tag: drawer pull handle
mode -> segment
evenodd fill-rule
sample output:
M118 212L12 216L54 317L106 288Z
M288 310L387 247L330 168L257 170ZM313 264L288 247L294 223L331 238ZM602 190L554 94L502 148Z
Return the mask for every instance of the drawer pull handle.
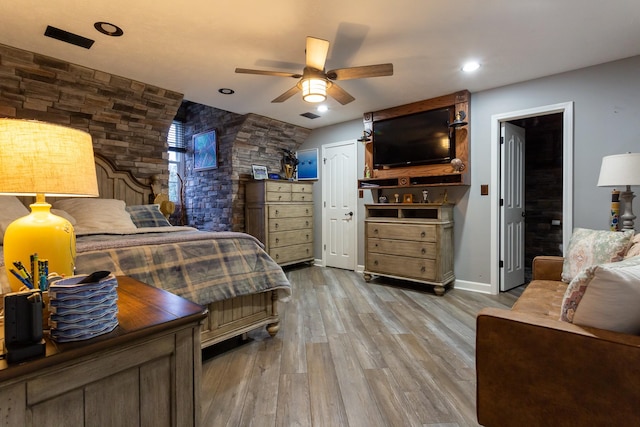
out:
M309 240L309 236L307 233L306 238L308 240Z
M276 243L279 243L279 238L277 238L275 239Z
M281 194L280 196L279 194L278 199L281 200L282 198Z
M309 212L309 210L307 209L305 211L307 215Z
M378 234L378 232L379 232L377 228L373 230L374 234Z
M305 224L307 226L309 226L309 221L306 221Z
M378 243L377 244L376 242L375 247L378 248Z
M421 267L421 271L423 274L426 270L426 267L424 266Z
M378 261L376 259L373 264L376 266L378 265Z
M423 248L422 247L421 252L423 255L426 254L426 250L427 249Z
M275 257L277 260L279 258L279 254L276 254Z
M421 232L421 236L423 239L426 235L426 232L424 231Z
M275 215L279 215L279 211L277 209L275 212Z
M305 198L304 194L301 198L301 200L304 200Z
M279 224L277 223L276 222L274 226L276 229L279 228Z

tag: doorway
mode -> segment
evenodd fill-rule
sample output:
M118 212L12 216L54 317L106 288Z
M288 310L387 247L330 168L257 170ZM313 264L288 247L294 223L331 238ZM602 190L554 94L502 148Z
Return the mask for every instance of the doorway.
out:
M531 262L534 256L560 254L564 253L573 227L572 202L573 174L572 170L573 148L573 103L569 102L492 116L492 140L499 142L501 128L503 123L507 122L526 128L526 142L525 155L531 157L523 168L525 184L525 237L523 241L525 256L525 284L531 273ZM491 205L492 230L491 237L491 292L497 295L501 286L501 253L504 243L500 230L501 224L500 207L501 191L493 191ZM492 144L491 183L493 188L500 189L500 180L504 172L501 166L500 143ZM544 240L544 248L539 244Z
M562 113L550 114L519 119L507 122L525 129L526 134L524 170L525 218L524 249L524 283L528 283L531 279L531 266L534 257L538 255L547 255L562 256L563 251L562 244L563 203L562 196L563 191L562 184L563 155L562 148L563 144Z

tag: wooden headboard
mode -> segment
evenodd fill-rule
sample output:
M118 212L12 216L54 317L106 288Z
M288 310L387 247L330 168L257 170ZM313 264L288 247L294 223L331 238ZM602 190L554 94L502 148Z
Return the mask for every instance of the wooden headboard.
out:
M151 186L142 182L136 178L128 171L118 171L111 161L98 154L95 154L96 173L100 198L123 200L128 206L133 205L149 204L149 202L152 192ZM34 198L27 196L19 197L26 206L33 202ZM46 201L51 204L57 200L63 198L47 197Z
M127 171L117 171L114 165L108 160L100 155L96 154L95 159L99 193L99 198L115 199L124 200L127 205L135 205L148 204L152 193L150 185L140 181Z

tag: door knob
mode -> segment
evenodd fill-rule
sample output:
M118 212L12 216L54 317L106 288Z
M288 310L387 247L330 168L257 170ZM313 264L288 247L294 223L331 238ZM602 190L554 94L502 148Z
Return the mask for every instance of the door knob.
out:
M353 216L353 212L348 212L350 213L346 213L345 216L349 216L352 217Z

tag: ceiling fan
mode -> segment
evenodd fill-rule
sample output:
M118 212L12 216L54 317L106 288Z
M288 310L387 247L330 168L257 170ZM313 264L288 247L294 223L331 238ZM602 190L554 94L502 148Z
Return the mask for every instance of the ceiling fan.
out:
M393 75L393 64L389 63L336 69L324 72L325 63L329 47L329 41L309 36L306 39L306 65L303 70L302 74L285 72L239 68L234 69L236 73L256 74L283 77L292 77L300 80L295 86L270 102L277 103L285 101L300 91L303 91L303 99L308 102L321 102L325 100L327 94L337 100L340 104L345 105L356 99L340 87L334 81Z

